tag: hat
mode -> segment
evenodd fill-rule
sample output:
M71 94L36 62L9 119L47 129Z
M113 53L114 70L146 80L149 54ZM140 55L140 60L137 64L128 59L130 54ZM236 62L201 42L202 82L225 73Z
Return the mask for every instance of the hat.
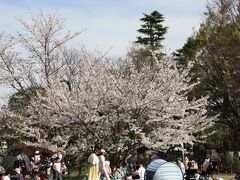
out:
M15 169L16 173L20 174L21 172L19 168L17 168Z
M105 161L105 165L107 166L110 166L110 161Z
M40 152L39 151L35 151L35 153L37 156Z
M105 153L107 152L103 149L101 149L100 151L101 153Z
M16 158L17 160L21 160L22 158L21 154L20 156L19 154Z

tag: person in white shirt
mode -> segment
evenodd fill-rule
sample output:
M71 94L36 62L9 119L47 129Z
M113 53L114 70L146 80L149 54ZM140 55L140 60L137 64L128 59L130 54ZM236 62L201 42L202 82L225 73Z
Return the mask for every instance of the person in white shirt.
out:
M41 160L40 152L39 151L35 151L34 159L34 163L37 164L39 164Z
M97 155L99 153L99 149L97 147L93 149L92 150L92 154L89 156L88 161L88 167L89 165L88 174L88 180L99 180L99 159Z
M0 179L3 180L10 180L10 179L8 175L5 175L5 170L1 165L0 168Z
M138 179L141 180L145 180L145 167L144 169L142 162L141 164L140 162L139 167L138 171L137 171L140 178Z
M60 159L61 158L57 157L53 166L53 168L55 171L55 180L62 180L62 165L60 161Z
M178 158L177 164L180 168L183 174L184 176L185 174L185 167L183 163L181 158Z
M98 156L99 160L99 180L101 180L105 178L107 179L105 180L110 180L110 178L107 172L105 162L105 156L104 156L106 153L107 152L103 149L100 150L100 155Z
M202 173L203 175L207 175L207 170L210 165L210 158L206 158L204 161L203 165L202 166Z

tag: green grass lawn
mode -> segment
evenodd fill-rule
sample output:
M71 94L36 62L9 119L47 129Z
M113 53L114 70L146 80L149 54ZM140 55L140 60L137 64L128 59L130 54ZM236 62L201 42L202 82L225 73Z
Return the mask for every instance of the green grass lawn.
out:
M63 177L63 180L80 180L84 178L80 178L79 173L77 170L71 170L70 173L70 175L66 176Z
M222 174L214 175L214 178L219 177L223 178L225 180L230 180L236 175L234 174L229 174L225 173L227 174Z
M88 171L88 170L87 166L83 166L81 170L81 175L79 175L79 170L77 169L70 169L70 175L63 177L63 180L82 180L86 179L84 178Z
M82 177L80 178L77 171L72 171L71 175L69 176L64 177L63 180L84 180L84 178ZM219 175L214 175L214 178L219 177L223 178L225 180L230 180L236 175L234 174L217 174Z

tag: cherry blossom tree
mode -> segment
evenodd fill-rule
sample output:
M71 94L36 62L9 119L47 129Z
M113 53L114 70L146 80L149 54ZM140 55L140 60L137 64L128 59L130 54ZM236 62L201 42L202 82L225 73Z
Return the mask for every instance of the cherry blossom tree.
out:
M27 33L20 33L15 37L8 38L3 36L0 40L0 75L2 82L9 83L18 90L25 89L36 84L41 87L31 99L24 113L17 113L18 123L14 126L24 142L28 144L45 147L55 150L60 147L66 149L77 147L82 152L97 143L113 153L123 153L138 147L145 146L154 150L165 150L172 146L194 141L195 133L213 124L214 118L207 118L206 111L207 97L189 101L186 94L195 84L189 85L188 73L187 69L181 72L178 71L171 57L166 57L151 67L145 66L138 70L130 57L121 62L110 64L105 56L98 53L90 53L82 49L71 49L64 47L65 43L79 34L67 35L62 38L56 36L64 26L62 20L51 15L45 16L41 13L36 17L32 17L32 23L26 23L23 19L18 19Z
M17 18L18 22L21 24L22 28L16 35L9 35L5 33L0 33L0 83L4 86L11 86L15 93L11 97L9 103L9 110L7 114L15 113L13 119L12 116L7 116L9 121L13 120L18 123L11 126L14 132L22 133L21 138L25 139L23 134L28 134L28 130L23 132L17 125L24 126L25 124L24 120L28 115L26 111L28 108L30 99L39 91L42 91L44 86L51 86L50 81L54 79L60 70L66 66L69 67L70 60L71 53L65 54L66 43L80 34L80 32L72 33L70 31L66 32L65 29L64 20L55 16L57 15L44 14L40 11L37 15L32 15L30 21L26 21L22 18ZM5 117L6 111L0 113ZM30 139L28 138L29 141L35 141L35 138ZM18 102L20 98L22 102ZM13 136L16 137L20 136Z
M103 59L83 51L78 64L75 64L74 70L75 74L70 74L66 68L62 73L61 77L55 78L55 83L50 87L46 87L46 95L40 96L32 102L32 108L38 111L37 117L33 116L29 116L29 122L33 123L35 117L35 123L43 125L44 124L51 129L59 129L54 135L58 142L65 142L64 146L67 146L72 137L77 137L80 141L75 145L81 145L82 148L87 148L97 143L112 152L124 152L134 148L145 146L151 149L158 150L165 150L172 146L194 141L195 139L194 133L200 131L209 126L213 123L213 118L206 117L206 112L207 96L197 100L188 101L186 94L194 86L188 84L187 71L179 73L174 63L171 58L167 58L158 63L154 68L150 67L144 67L140 73L130 61L124 62L121 66L111 67ZM50 139L52 144L55 139L51 139L44 129L36 139L40 144L44 135L46 139ZM60 80L68 74L72 75L71 82L67 83ZM28 127L32 130L31 123ZM33 136L36 136L33 130ZM71 87L69 90L69 83Z
M22 30L15 35L4 35L3 32L0 36L0 79L2 83L9 84L17 90L22 90L27 87L35 85L39 85L46 84L50 85L49 78L58 72L66 63L65 58L63 52L62 52L67 42L80 34L80 31L72 34L70 31L63 35L65 26L64 24L64 20L57 17L56 15L44 14L41 11L37 14L31 16L31 20L29 23L22 18L17 18L18 22L22 25Z

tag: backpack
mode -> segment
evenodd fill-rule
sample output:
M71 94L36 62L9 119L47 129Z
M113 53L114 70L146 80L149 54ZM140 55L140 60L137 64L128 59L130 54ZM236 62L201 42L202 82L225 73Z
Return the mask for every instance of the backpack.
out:
M62 174L65 174L63 175L68 174L68 169L65 163L62 163L61 168Z

